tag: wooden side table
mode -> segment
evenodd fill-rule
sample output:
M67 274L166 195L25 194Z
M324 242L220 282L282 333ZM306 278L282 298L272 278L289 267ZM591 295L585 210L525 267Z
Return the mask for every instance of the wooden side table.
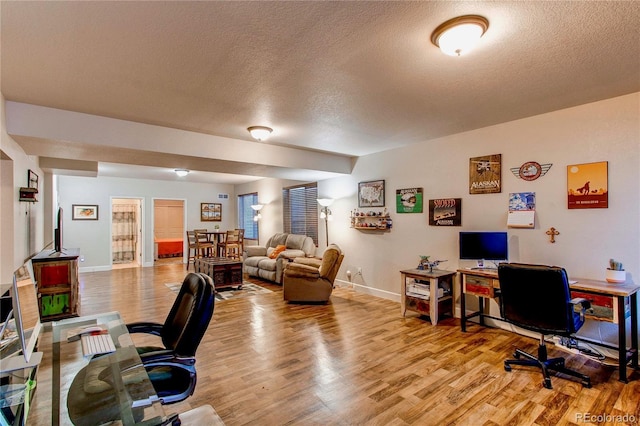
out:
M407 309L430 317L431 325L436 325L441 314L453 314L453 283L456 272L439 270L435 269L433 271L414 269L400 271L401 275L401 313L405 317ZM412 285L419 284L419 288L413 288L421 293L412 290ZM428 284L428 292L426 287Z

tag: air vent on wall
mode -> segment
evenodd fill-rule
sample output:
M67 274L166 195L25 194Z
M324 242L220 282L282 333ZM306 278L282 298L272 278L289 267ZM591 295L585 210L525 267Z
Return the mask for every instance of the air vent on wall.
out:
M218 199L227 199L229 198L229 194L223 194L219 193L218 195Z

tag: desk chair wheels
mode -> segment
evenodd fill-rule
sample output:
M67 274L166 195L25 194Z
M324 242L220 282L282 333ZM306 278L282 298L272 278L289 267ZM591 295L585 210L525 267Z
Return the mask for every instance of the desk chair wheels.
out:
M552 389L551 380L549 374L549 370L575 377L580 379L582 385L587 388L591 388L591 384L590 377L565 367L565 359L562 357L548 359L546 345L542 344L538 347L538 357L518 349L517 348L513 356L515 359L504 360L504 369L509 373L512 369L511 365L515 365L532 366L540 368L543 376L543 386L548 389Z

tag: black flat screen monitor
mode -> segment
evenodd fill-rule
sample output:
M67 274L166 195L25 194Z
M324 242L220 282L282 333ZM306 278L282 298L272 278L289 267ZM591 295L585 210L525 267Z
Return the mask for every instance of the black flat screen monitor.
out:
M508 240L506 232L460 232L459 237L459 258L462 260L508 260Z
M63 249L63 244L62 239L63 235L62 228L63 216L63 212L62 208L58 208L56 227L54 231L54 251L60 253Z

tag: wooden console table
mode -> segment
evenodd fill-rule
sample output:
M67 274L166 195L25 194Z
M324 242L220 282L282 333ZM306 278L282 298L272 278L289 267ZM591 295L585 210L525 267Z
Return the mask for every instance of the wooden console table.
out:
M44 250L32 258L32 263L39 301L40 314L42 321L48 321L80 316L80 299L78 283L78 261L80 250L76 248L56 252L51 250Z
M619 359L619 378L621 382L627 383L626 365L630 361L633 368L638 368L638 317L637 296L640 286L633 284L610 284L604 281L578 278L570 284L571 296L587 298L593 306L586 316L591 319L615 323L618 327L618 346L614 346L582 337L578 339L600 346L617 350ZM458 269L461 299L461 331L466 332L466 323L468 319L478 316L480 325L484 325L484 318L503 319L487 315L485 307L485 299L496 298L500 296L500 286L497 270ZM478 311L467 315L465 295L478 296ZM627 338L626 319L629 315L631 319L630 335L631 343L630 349L626 347Z
M452 295L453 287L453 282L456 272L439 270L436 269L431 272L427 270L410 269L400 271L401 275L401 312L404 317L407 309L424 315L428 315L433 325L437 324L439 316L446 313L453 314L453 299ZM420 294L408 290L407 280L415 280L419 284L426 281L422 289L426 290L426 286L429 285L428 296L425 290ZM442 288L442 295L439 294Z

